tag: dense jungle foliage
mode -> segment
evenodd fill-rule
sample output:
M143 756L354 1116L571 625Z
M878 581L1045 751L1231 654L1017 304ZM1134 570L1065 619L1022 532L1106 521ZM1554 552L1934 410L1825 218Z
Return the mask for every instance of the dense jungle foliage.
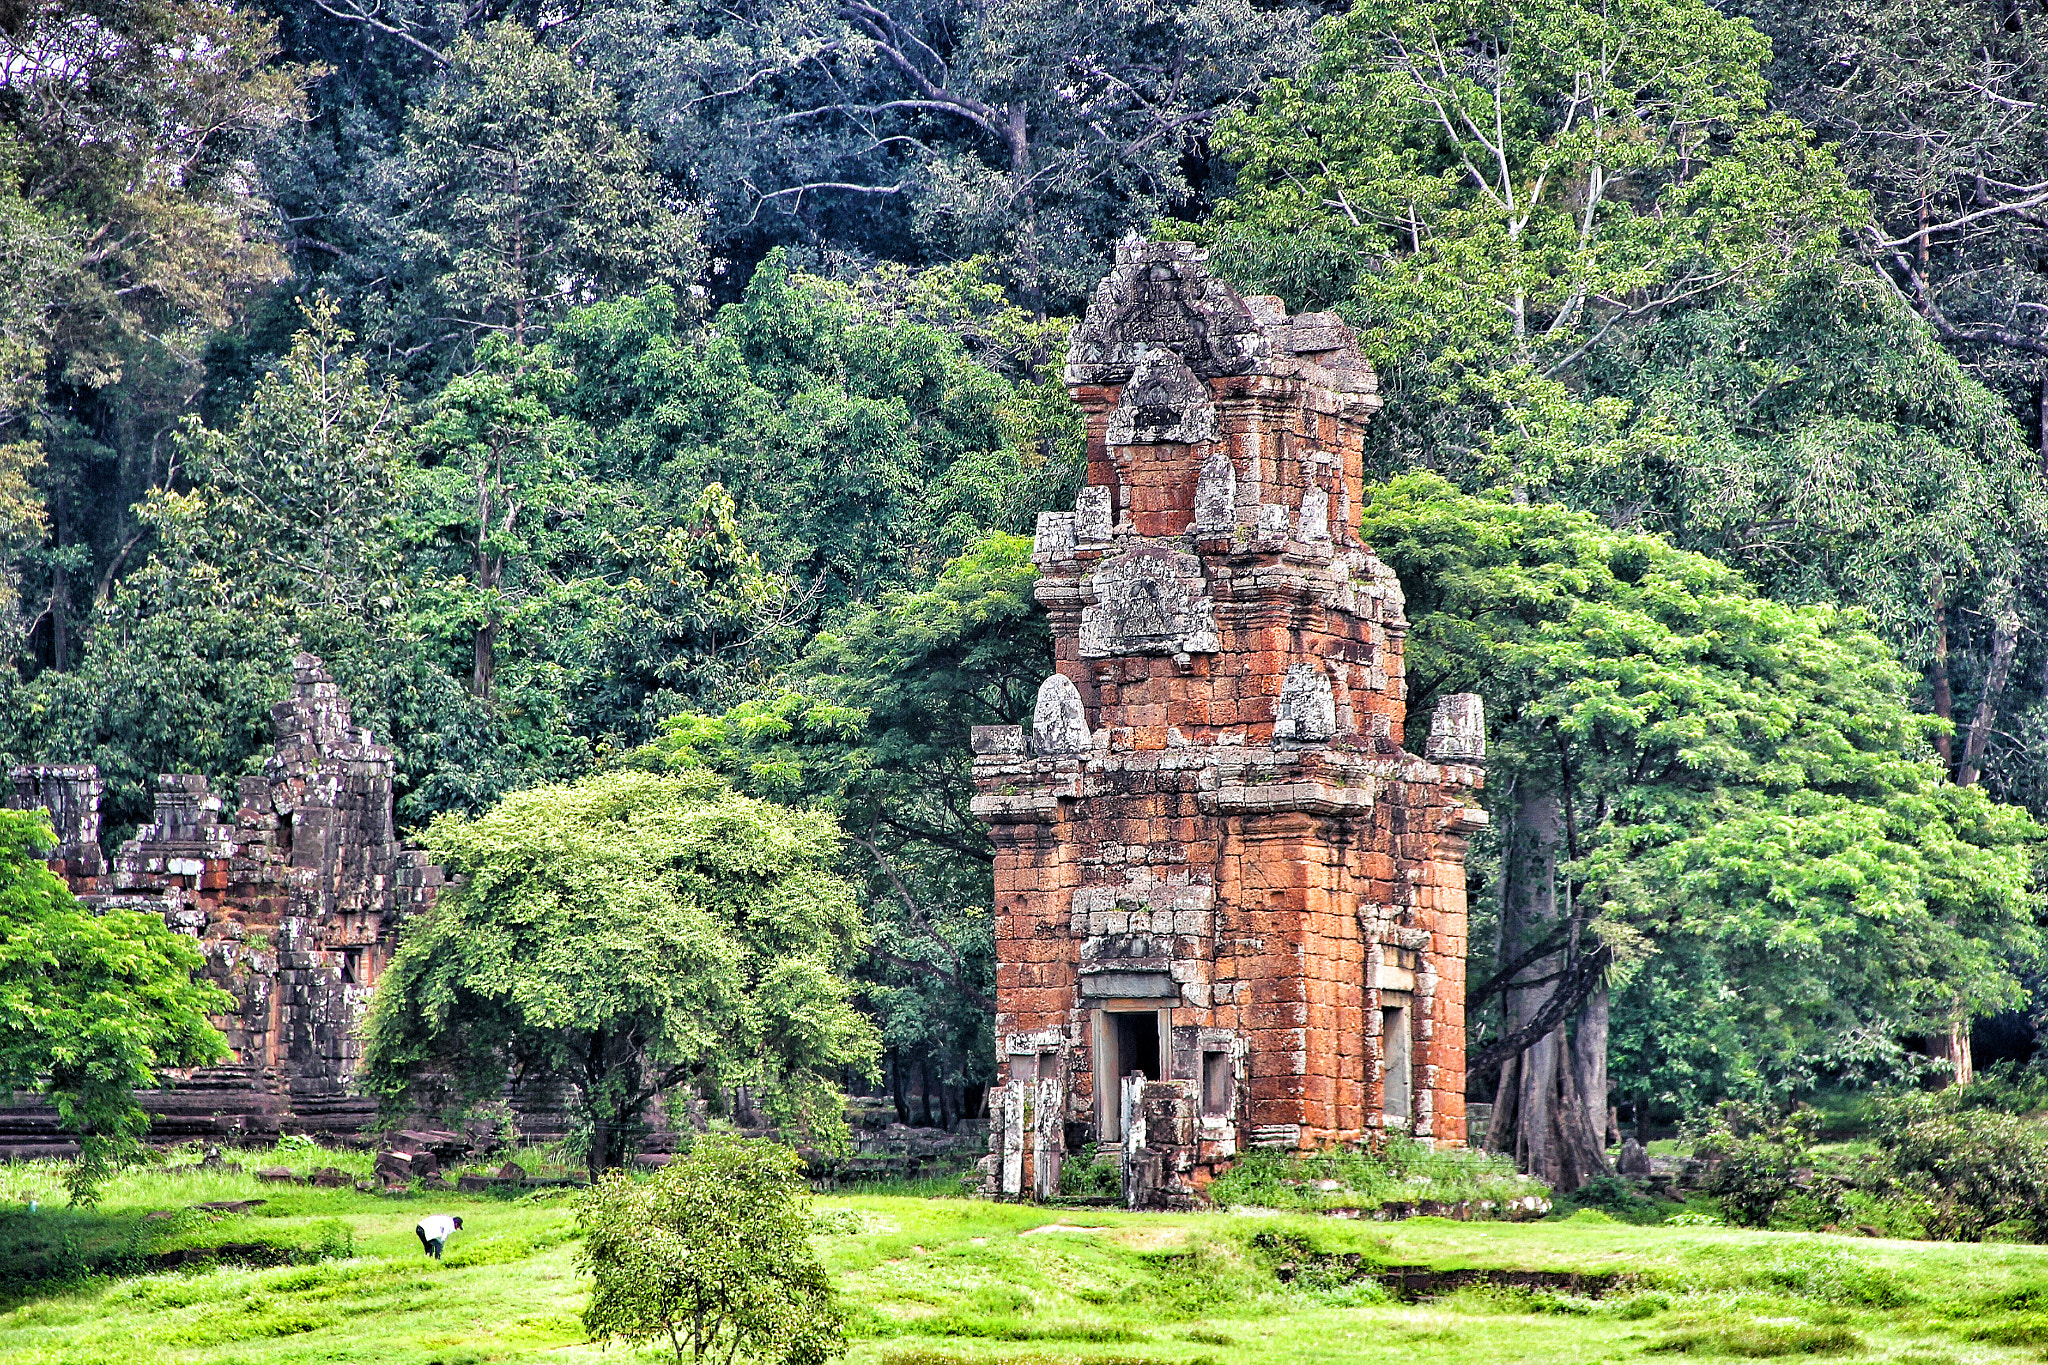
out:
M782 1038L795 1106L824 1081L874 1077L919 1122L972 1115L993 1072L989 844L967 809L968 727L1023 719L1049 656L1025 536L1081 482L1081 430L1058 382L1065 335L1124 233L1194 238L1238 287L1344 315L1383 378L1365 534L1408 585L1414 715L1440 690L1489 696L1494 833L1473 859L1472 1098L1496 1101L1495 1142L1561 1186L1599 1175L1616 1123L1666 1123L1732 1098L1776 1105L1823 1087L1970 1074L1972 1054L2026 1059L2041 1010L2039 861L2048 772L2048 0L1112 0L1086 7L944 0L20 0L0 20L0 759L99 764L111 841L145 818L154 773L231 778L261 763L295 652L315 651L399 761L399 819L452 858L550 867L566 934L592 931L571 908L608 877L640 899L636 933L697 944L709 962L787 950L802 989L665 1043L656 1078L708 1085L727 1054ZM690 822L730 818L819 896L783 946L754 943L689 888L634 867L602 823L640 801L649 866L695 868ZM403 949L407 989L462 993L463 950L546 963L548 921L507 921L483 881L460 906L475 933ZM494 1041L592 1025L572 1002L521 1005L510 993L485 1031L448 1044L487 1079ZM650 1101L640 1072L615 1080L619 1123ZM827 1043L784 1037L775 1019L824 1015ZM386 1061L448 1042L391 1035Z

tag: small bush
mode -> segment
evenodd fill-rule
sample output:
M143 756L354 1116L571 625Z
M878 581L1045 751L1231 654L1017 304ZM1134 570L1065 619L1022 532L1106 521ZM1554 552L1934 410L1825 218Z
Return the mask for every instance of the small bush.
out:
M1595 1176L1578 1189L1555 1199L1552 1216L1570 1216L1579 1211L1595 1211L1612 1219L1628 1223L1645 1223L1657 1221L1658 1205L1629 1180L1616 1176Z
M1092 1155L1077 1155L1062 1161L1059 1170L1059 1194L1067 1198L1118 1198L1122 1191L1121 1163L1113 1157L1104 1158L1099 1152Z
M2048 1131L2038 1124L1991 1109L1962 1107L1955 1096L1911 1095L1884 1105L1878 1135L1886 1176L1902 1194L1923 1204L1923 1220L1930 1235L1950 1240L1980 1240L1993 1229L2009 1226L2018 1236L2037 1241L2048 1235Z
M1975 1080L1956 1094L1954 1103L1962 1109L1988 1109L2003 1113L2022 1116L2048 1109L2048 1074L2033 1067L2008 1061L1991 1064L1979 1072Z
M643 1181L612 1172L588 1192L577 1213L585 1242L577 1260L595 1276L583 1322L593 1341L619 1339L638 1344L667 1340L676 1358L755 1359L782 1365L815 1365L845 1352L844 1320L829 1279L808 1241L812 1226L808 1184L797 1154L772 1142L715 1136L700 1139L687 1155Z
M1719 1123L1697 1139L1693 1154L1709 1166L1704 1189L1719 1202L1728 1222L1745 1227L1767 1227L1780 1206L1801 1191L1797 1178L1804 1164L1818 1118L1811 1110L1799 1110L1775 1122L1748 1106L1726 1105Z

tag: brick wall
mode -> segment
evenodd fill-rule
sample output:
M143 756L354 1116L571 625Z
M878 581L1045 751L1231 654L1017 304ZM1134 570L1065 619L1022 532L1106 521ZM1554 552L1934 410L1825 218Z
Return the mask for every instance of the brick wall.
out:
M1485 823L1474 801L1483 750L1476 698L1446 699L1428 758L1404 752L1403 600L1398 580L1356 537L1364 428L1378 404L1375 380L1348 331L1331 315L1288 316L1276 299L1239 299L1186 244L1126 244L1070 343L1067 383L1089 422L1089 481L1072 512L1041 513L1035 556L1056 650L1031 728L990 726L976 734L977 811L990 821L997 854L998 1048L1013 1100L998 1109L991 1188L1014 1195L1046 1183L1034 1174L1090 1142L1120 1139L1130 1201L1168 1206L1193 1200L1205 1180L1250 1144L1304 1148L1376 1139L1390 1131L1462 1145L1466 834ZM1386 1019L1403 1032L1410 1064L1388 1089ZM1144 1062L1156 1028L1156 1072L1125 1094L1126 1050ZM1056 1126L1034 1111L1057 1104Z

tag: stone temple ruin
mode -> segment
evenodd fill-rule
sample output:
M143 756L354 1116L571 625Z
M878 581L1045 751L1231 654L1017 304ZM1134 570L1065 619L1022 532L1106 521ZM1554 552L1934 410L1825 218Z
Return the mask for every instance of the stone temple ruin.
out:
M154 814L108 865L99 844L102 778L90 764L13 769L9 806L49 810L58 840L51 863L88 906L147 909L198 941L208 978L231 993L237 1005L221 1024L235 1055L229 1063L178 1074L175 1088L144 1096L155 1138L262 1138L286 1131L354 1135L375 1115L376 1102L351 1091L361 1047L356 1030L371 987L390 958L398 917L430 906L444 878L423 852L400 844L393 823L394 753L353 724L350 706L314 655L296 658L291 695L271 709L278 744L260 775L240 778L233 810L197 775L158 778ZM69 1147L48 1105L0 1107L0 1155L45 1155Z
M1288 315L1278 299L1241 297L1210 274L1193 246L1126 242L1069 344L1065 383L1088 419L1088 480L1073 511L1040 514L1034 557L1055 640L1055 671L1041 687L1032 725L975 729L975 807L994 834L1000 1083L993 1105L986 1190L1010 1198L1056 1193L1062 1160L1091 1146L1120 1155L1126 1201L1134 1207L1185 1207L1233 1156L1251 1147L1306 1149L1404 1134L1446 1145L1463 1145L1467 836L1486 822L1472 798L1482 780L1484 728L1477 696L1444 696L1435 707L1426 757L1404 751L1403 590L1355 532L1364 428L1379 404L1375 376L1334 314Z

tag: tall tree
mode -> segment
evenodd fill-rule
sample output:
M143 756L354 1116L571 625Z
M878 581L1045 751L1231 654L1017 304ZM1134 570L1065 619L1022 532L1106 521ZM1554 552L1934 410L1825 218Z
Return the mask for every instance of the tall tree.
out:
M285 274L251 158L300 108L306 69L276 61L275 25L203 0L82 0L14 6L0 29L0 54L9 76L1 99L10 273L43 277L48 288L9 299L10 335L47 355L39 404L12 408L7 438L37 440L47 458L37 476L49 528L24 565L36 611L32 641L38 660L62 669L72 665L78 629L146 535L129 510L147 490L171 483L171 431L198 391L206 336L238 315L250 295Z
M848 837L842 868L860 889L873 936L861 974L888 1053L889 1080L905 1122L913 1120L905 1094L916 1087L926 1100L920 1120L942 1124L974 1111L992 1073L994 948L991 919L993 854L983 822L971 814L970 728L1027 719L1051 649L1046 622L1033 601L1029 538L994 533L948 563L928 589L892 592L820 635L791 671L790 690L740 704L721 715L681 714L634 761L661 768L709 765L753 793L831 811Z
M1727 1021L1743 1045L1748 1083L1782 1094L1856 1061L1869 1033L1940 1030L1959 1005L1971 1014L2010 1006L2037 948L2030 866L2040 831L2023 812L1947 781L1926 743L1934 725L1909 709L1909 678L1855 611L1769 602L1728 568L1642 533L1614 532L1584 512L1459 493L1432 475L1409 475L1374 490L1360 531L1400 574L1409 596L1411 715L1426 717L1435 691L1485 690L1491 728L1488 798L1502 842L1494 969L1467 996L1474 1011L1500 1004L1500 1021L1470 1060L1474 1079L1497 1074L1494 1140L1547 1180L1569 1189L1605 1168L1611 979L1631 984L1658 955L1707 961L1698 990L1724 985L1744 1002Z
M665 290L580 310L559 329L550 350L576 374L561 407L594 432L592 467L601 477L632 482L667 500L691 498L713 481L732 493L741 536L771 572L795 577L808 595L793 650L829 615L889 591L928 582L950 558L987 530L1021 531L1077 477L1070 425L1042 420L1031 395L969 357L960 338L871 306L849 286L791 272L779 252L761 263L739 301L721 308L705 330L684 327L675 296Z
M362 331L385 368L426 382L466 370L481 339L495 335L518 345L532 345L568 308L662 282L687 295L704 264L697 238L698 216L652 172L642 138L618 123L616 101L577 64L516 22L502 21L453 41L426 97L408 109L402 136L371 179L372 196L354 206L356 247L340 265L338 287L360 309Z
M660 163L710 207L719 243L747 260L776 242L922 264L988 252L1001 262L1006 279L1032 307L1066 309L1085 297L1104 268L1110 243L1162 213L1198 213L1211 178L1207 137L1219 113L1250 100L1262 80L1295 67L1304 56L1309 6L1230 0L1114 0L1082 10L1005 0L977 5L948 0L777 0L742 7L638 1L587 8L581 28L628 95L634 122L651 133Z
M1569 467L1579 412L1566 400L1590 352L1604 338L1704 296L1779 279L1835 251L1840 221L1856 204L1830 159L1793 120L1765 108L1767 42L1747 21L1725 15L1705 0L1459 0L1427 5L1374 0L1354 6L1319 30L1320 56L1300 78L1270 83L1256 111L1224 121L1216 140L1238 168L1235 190L1205 230L1237 276L1303 307L1333 306L1360 326L1363 347L1405 400L1390 406L1373 435L1389 462L1426 463L1457 474L1507 478L1535 494Z
M1858 229L1856 244L1966 364L2033 428L2038 456L2048 463L2048 282L2039 266L2048 248L2048 11L2023 0L1968 0L1948 5L1919 0L1748 0L1740 6L1773 39L1773 101L1829 138L1855 185L1869 192L1873 213Z

